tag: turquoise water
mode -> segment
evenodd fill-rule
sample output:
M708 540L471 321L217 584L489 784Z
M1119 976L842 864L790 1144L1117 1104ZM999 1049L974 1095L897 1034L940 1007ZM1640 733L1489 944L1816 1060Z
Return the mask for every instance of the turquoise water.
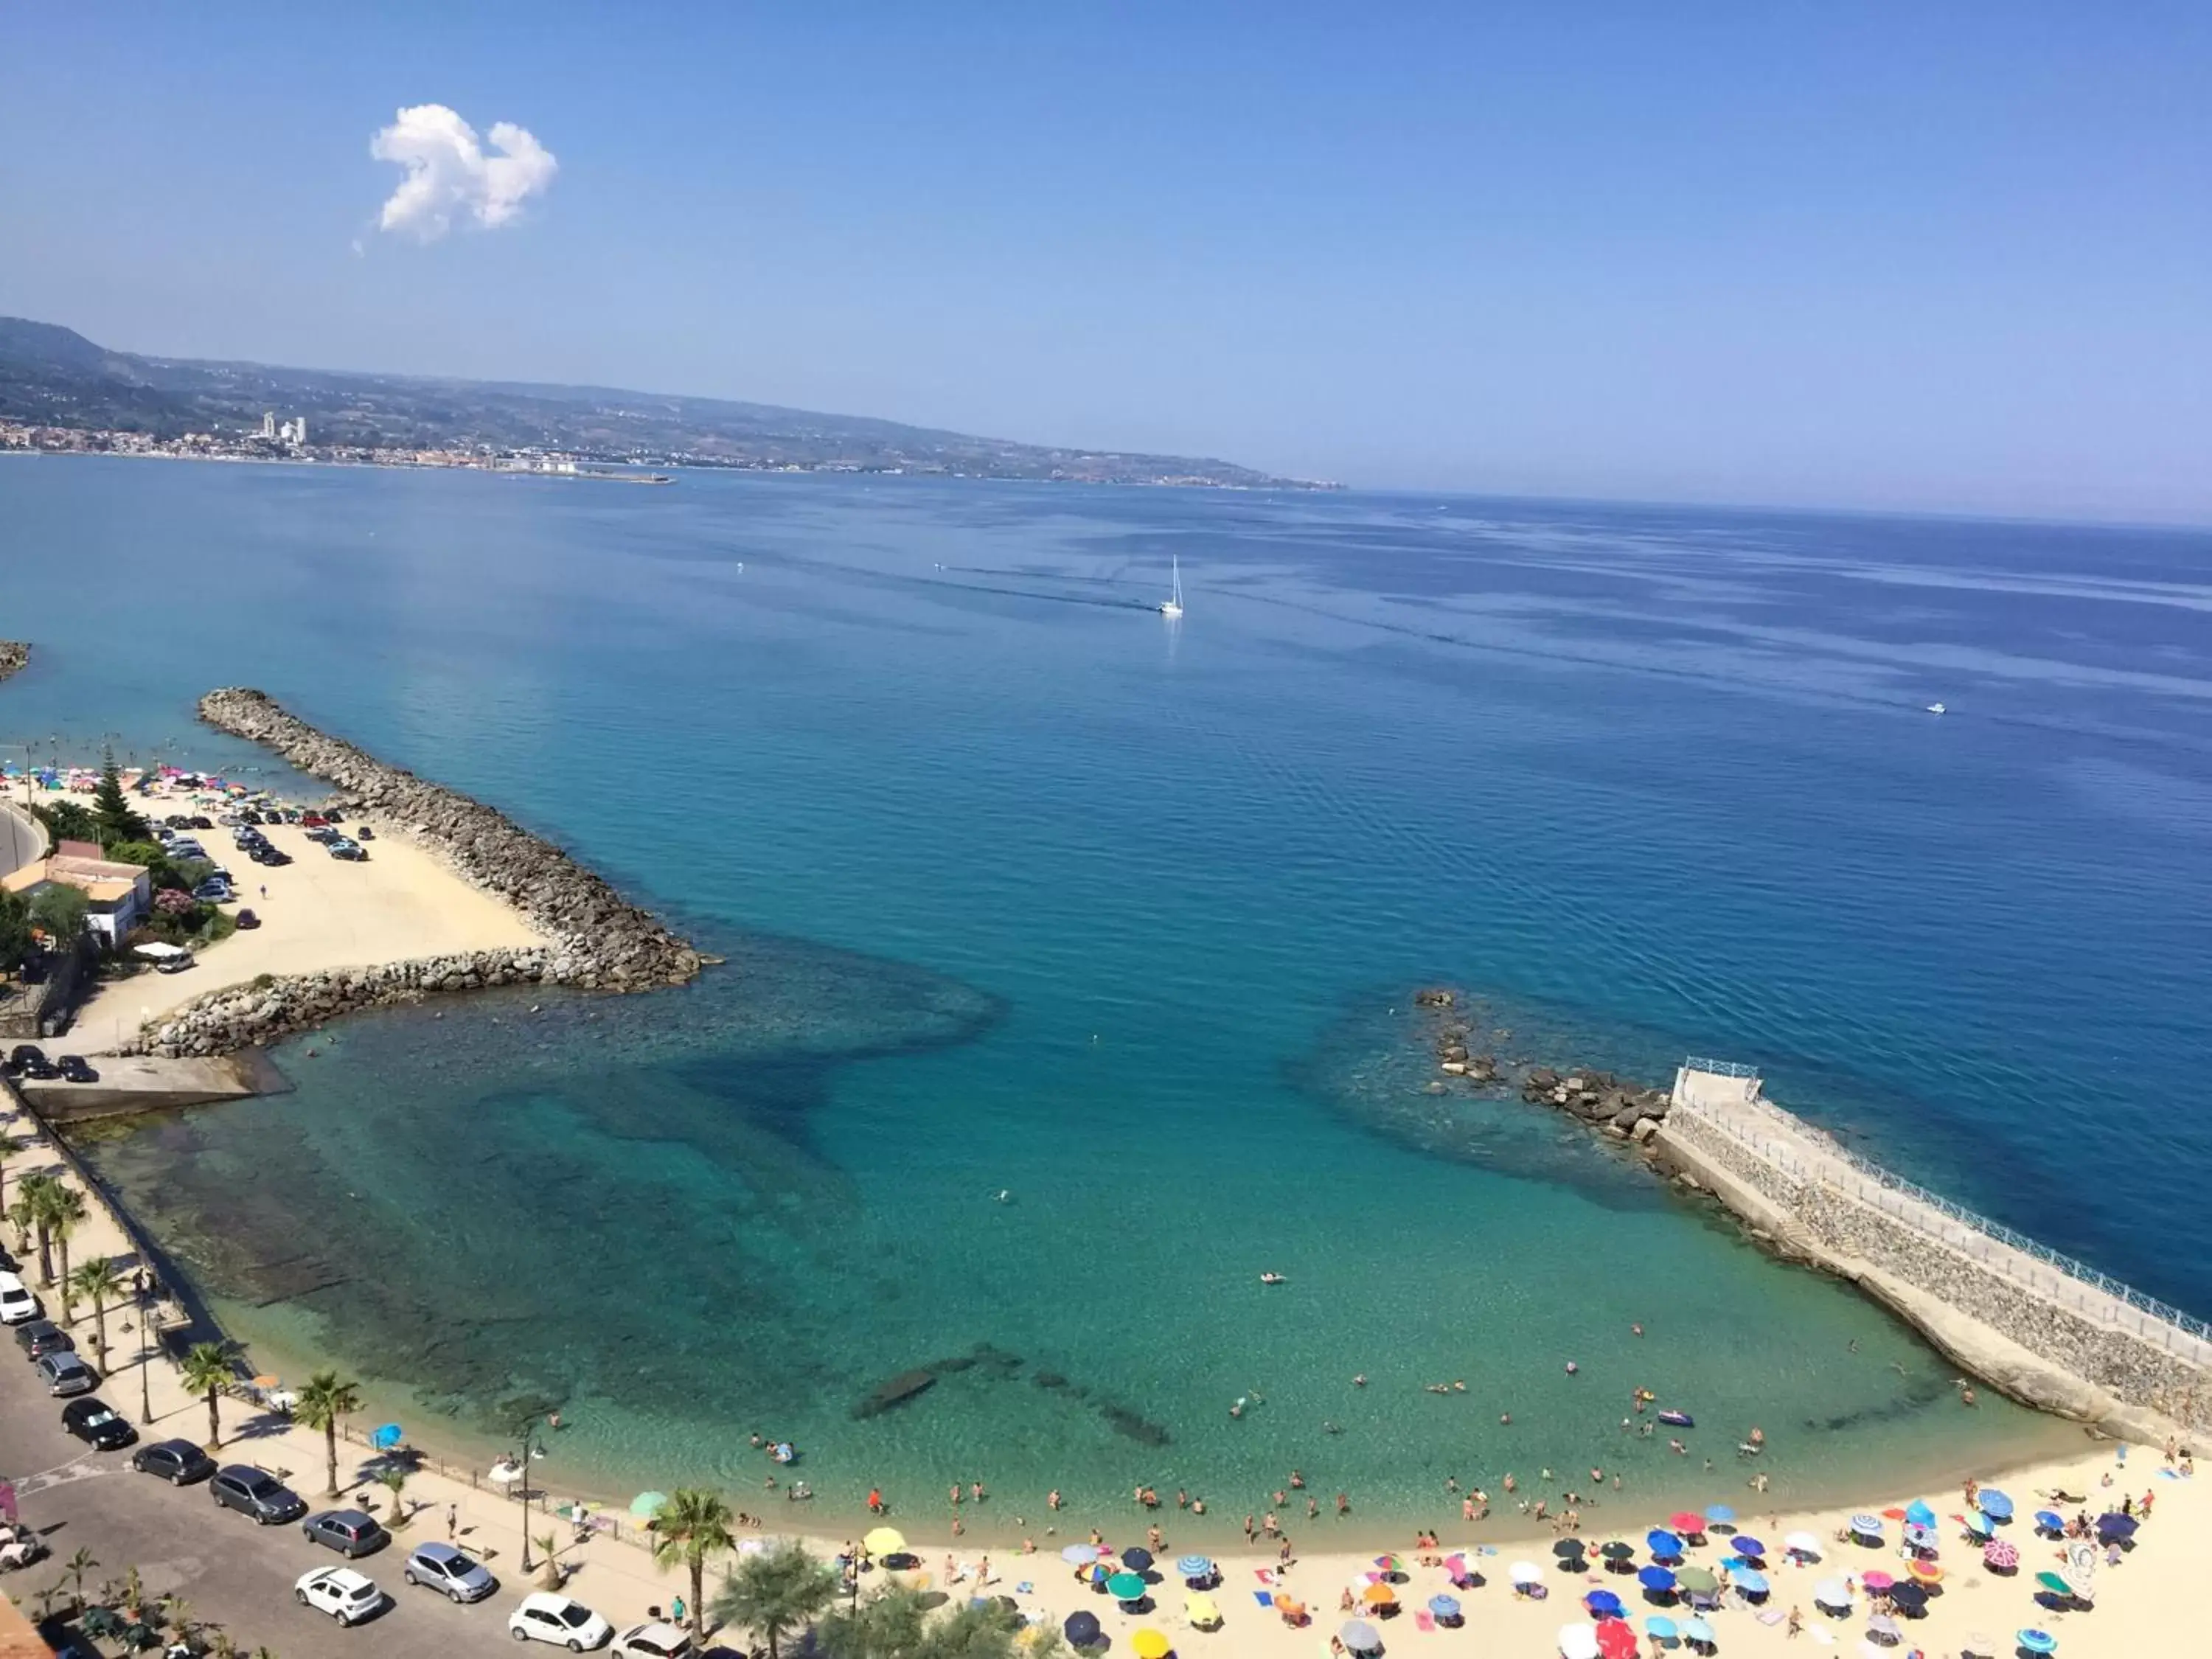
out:
M1402 1005L1431 979L1480 990L1530 1043L1661 1077L1686 1049L1759 1061L1772 1088L1905 1170L2190 1306L2209 1309L2203 1212L2179 1194L2212 1160L2212 1129L2177 1105L2201 1070L2212 776L2205 731L2208 538L2184 534L1412 499L1071 490L883 480L693 477L659 491L427 475L44 461L0 467L0 533L33 558L0 629L40 641L38 665L0 693L0 730L82 753L105 732L207 763L252 757L189 724L191 697L217 681L252 682L385 756L482 794L574 850L734 961L698 988L645 1000L490 999L362 1019L280 1054L295 1093L198 1113L97 1154L245 1332L335 1350L414 1425L482 1433L515 1400L560 1401L559 1469L609 1492L705 1476L757 1488L754 1430L797 1440L828 1520L876 1482L921 1526L952 1479L991 1481L1004 1527L1058 1485L1079 1520L1120 1515L1136 1481L1199 1492L1237 1521L1295 1468L1376 1519L1438 1515L1443 1480L1617 1468L1638 1498L1738 1496L1735 1437L1760 1425L1778 1498L2013 1454L2063 1433L1993 1401L1961 1412L1940 1361L1842 1288L1771 1263L1547 1118L1422 1097ZM1636 1384L1698 1413L1687 1459L1618 1429ZM851 1407L884 1377L982 1352L906 1408L856 1421ZM1179 554L1190 614L1175 628L1148 612ZM118 597L96 618L80 604L88 568Z

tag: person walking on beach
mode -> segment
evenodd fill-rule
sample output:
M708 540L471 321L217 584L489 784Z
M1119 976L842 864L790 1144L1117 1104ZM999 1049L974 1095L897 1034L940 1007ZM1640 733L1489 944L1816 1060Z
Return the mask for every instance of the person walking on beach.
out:
M1794 1605L1789 1612L1786 1627L1786 1637L1794 1638L1801 1635L1803 1626L1803 1621L1801 1609Z
M457 1504L449 1503L446 1517L448 1546L456 1545L458 1532L458 1512ZM580 1513L580 1504L577 1507Z

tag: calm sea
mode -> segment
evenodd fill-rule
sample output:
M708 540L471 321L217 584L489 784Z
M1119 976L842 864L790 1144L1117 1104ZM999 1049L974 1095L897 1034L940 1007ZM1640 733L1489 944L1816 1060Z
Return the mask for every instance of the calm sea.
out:
M622 1002L531 994L363 1018L280 1054L295 1093L193 1114L96 1154L242 1331L285 1351L334 1351L418 1434L484 1437L525 1404L560 1402L554 1474L613 1493L704 1478L762 1493L755 1431L797 1442L827 1522L874 1483L927 1529L952 1480L989 1481L1000 1532L1059 1486L1073 1524L1124 1515L1133 1485L1189 1488L1238 1520L1293 1469L1374 1521L1439 1513L1443 1482L1622 1472L1631 1503L1741 1496L1740 1436L1761 1425L1778 1497L1934 1474L2049 1444L2062 1431L1995 1401L1961 1410L1942 1363L1844 1288L1778 1266L1540 1114L1427 1097L1405 1005L1431 981L1478 993L1534 1058L1606 1062L1663 1082L1684 1051L1758 1063L1771 1090L1904 1171L2198 1312L2212 1314L2212 1119L2202 1104L2212 929L2212 536L2200 533L1375 495L1253 495L691 474L665 489L435 474L47 459L0 464L0 634L37 641L36 666L0 692L0 738L49 751L258 763L190 720L198 691L247 682L386 757L492 799L675 918L732 963L693 990ZM1620 1428L1636 1385L1697 1414L1686 1457ZM933 1389L890 1413L853 1415L885 1378L948 1359ZM1176 556L1188 615L1157 616Z

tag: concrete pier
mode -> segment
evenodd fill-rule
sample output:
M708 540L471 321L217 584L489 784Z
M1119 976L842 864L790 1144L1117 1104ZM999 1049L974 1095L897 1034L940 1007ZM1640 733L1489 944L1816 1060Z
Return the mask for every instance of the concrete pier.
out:
M1651 1142L1654 1156L1710 1190L1777 1251L1849 1279L1908 1321L1963 1368L2026 1403L2142 1443L2212 1431L2212 1327L1871 1164L1764 1097L1759 1076L1748 1068L1693 1059L1679 1071L1665 1121Z

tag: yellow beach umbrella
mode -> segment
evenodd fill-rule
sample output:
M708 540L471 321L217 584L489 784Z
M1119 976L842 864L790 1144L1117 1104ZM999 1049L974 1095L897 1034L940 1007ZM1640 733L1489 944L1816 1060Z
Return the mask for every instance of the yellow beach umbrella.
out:
M1222 1624L1223 1615L1212 1596L1205 1594L1193 1594L1186 1597L1185 1607L1186 1616L1194 1626L1210 1629Z
M1165 1634L1152 1626L1138 1629L1131 1637L1131 1648L1137 1659L1164 1659L1171 1650L1171 1643Z
M862 1540L864 1547L872 1554L880 1556L906 1553L908 1542L898 1529L886 1526L875 1528L868 1532Z

